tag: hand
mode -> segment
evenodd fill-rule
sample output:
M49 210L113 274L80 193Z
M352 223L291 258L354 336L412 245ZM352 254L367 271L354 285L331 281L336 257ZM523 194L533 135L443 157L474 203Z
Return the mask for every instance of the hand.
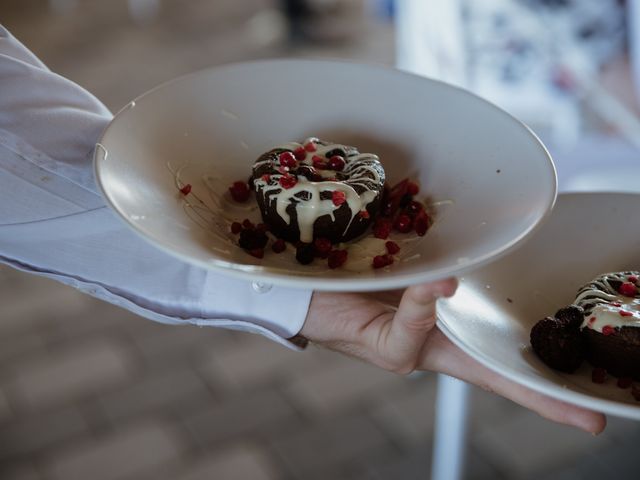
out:
M473 360L449 341L436 327L435 311L437 298L452 296L457 288L456 280L448 279L428 284L415 285L403 291L363 293L337 293L315 292L301 334L312 342L363 360L393 372L406 374L416 369L443 373L474 384L512 400L554 421L577 427L592 433L599 433L605 428L606 422L604 415L562 402L535 392L504 378Z

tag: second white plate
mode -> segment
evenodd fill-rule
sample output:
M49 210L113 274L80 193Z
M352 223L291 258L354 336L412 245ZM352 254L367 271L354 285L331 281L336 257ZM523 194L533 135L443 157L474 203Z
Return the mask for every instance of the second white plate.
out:
M640 269L640 238L638 231L640 212L635 206L640 202L640 195L605 193L561 194L550 219L523 247L492 264L463 277L458 291L453 298L438 303L439 326L448 337L471 356L493 370L519 383L558 399L606 413L640 420L640 403L633 398L629 389L619 389L612 377L603 385L591 383L591 367L586 361L576 374L566 374L549 369L532 351L529 341L530 328L538 321L572 302L579 287L601 273L616 271Z

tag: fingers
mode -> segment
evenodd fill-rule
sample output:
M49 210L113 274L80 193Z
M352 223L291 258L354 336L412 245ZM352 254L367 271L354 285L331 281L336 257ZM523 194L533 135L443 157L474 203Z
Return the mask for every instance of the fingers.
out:
M511 400L533 411L550 420L579 428L590 433L596 434L602 432L606 425L606 419L603 414L595 412L557 400L531 390L495 373L474 360L451 343L440 331L436 330L429 338L423 352L420 367L444 373L479 386Z
M383 339L382 351L395 363L394 370L400 373L408 373L415 367L418 356L430 332L435 324L435 301L439 298L453 295L457 287L457 282L454 278L410 287L403 294L398 308L389 327L383 332L382 341Z

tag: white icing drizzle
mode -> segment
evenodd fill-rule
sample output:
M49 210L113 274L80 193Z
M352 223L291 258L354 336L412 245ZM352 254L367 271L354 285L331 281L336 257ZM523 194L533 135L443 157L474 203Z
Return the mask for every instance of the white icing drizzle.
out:
M324 158L327 153L335 149L341 149L346 153L343 172L349 179L342 181L326 181L314 182L301 175L296 175L297 184L287 190L280 186L279 181L285 174L281 173L270 174L270 182L266 181L262 178L254 178L255 191L261 191L269 202L276 202L276 212L288 225L292 221L286 210L292 203L295 207L298 226L300 233L300 241L309 243L313 241L313 226L317 219L328 214L335 221L334 212L343 205L335 206L331 198L321 199L321 192L343 192L351 215L343 234L348 231L356 215L375 199L377 193L370 189L375 188L383 181L380 173L379 160L376 155L358 152L352 147L340 144L321 143L317 138L310 137L302 143L291 142L275 148L292 151L302 147L309 142L315 142L316 152L307 152L306 158L297 163L313 167L312 157L316 155ZM324 178L332 178L337 174L334 170L322 169L316 172ZM271 158L254 163L254 171L264 165L272 163ZM295 197L302 192L307 192L306 198ZM273 167L277 169L280 165L277 156ZM363 188L363 192L359 195L354 187Z
M578 292L574 303L585 310L584 320L580 328L589 328L601 333L604 326L617 327L640 327L640 294L630 297L620 294L615 287L625 282L630 282L629 278L636 278L635 286L638 287L638 278L640 278L640 272L627 271L603 274L582 287Z

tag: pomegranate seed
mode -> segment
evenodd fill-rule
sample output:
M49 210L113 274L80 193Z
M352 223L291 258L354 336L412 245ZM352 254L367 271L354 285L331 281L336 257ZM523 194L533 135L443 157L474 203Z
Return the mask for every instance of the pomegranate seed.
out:
M304 149L308 152L315 152L317 149L315 142L311 141L309 142L308 142L304 145Z
M234 234L239 234L242 229L242 225L238 222L233 222L231 225L231 232Z
M279 161L281 166L286 167L290 169L296 168L297 164L297 162L296 158L293 153L292 153L288 151L284 151L286 152L282 152L279 156Z
M625 282L620 285L620 286L618 290L620 294L625 295L623 296L633 297L635 296L637 292L637 288L633 283L629 282Z
M279 180L279 184L285 189L289 189L294 187L297 183L297 179L296 177L292 175L287 174L282 176Z
M640 401L640 387L633 385L632 388L631 393L635 400Z
M384 239L388 238L391 231L392 226L390 220L386 219L378 219L374 227L374 236L377 238Z
M264 233L268 231L269 231L269 227L267 224L263 223L258 223L255 228L259 232Z
M396 242L392 241L387 241L385 244L388 253L392 255L393 255L397 254L400 250L399 246Z
M611 305L615 307L621 307L622 305L620 303L616 302L612 302Z
M418 194L420 189L417 183L410 181L408 181L407 186L407 193L412 196L416 195Z
M297 147L293 152L294 157L295 155L295 159L300 161L305 159L307 154L307 153L304 147Z
M422 204L416 201L411 201L406 207L406 211L410 214L417 214L417 213L422 211L424 207L423 206Z
M602 327L602 333L604 336L608 336L614 333L615 329L610 325L606 325Z
M429 220L429 216L424 211L420 211L416 216L414 223L414 228L418 236L424 236L429 228L430 224Z
M348 254L347 250L334 250L329 253L328 258L328 265L330 269L334 269L338 268L344 264L347 260Z
M333 191L332 194L332 201L335 206L339 206L346 202L346 196L344 192L340 191Z
M372 264L375 269L383 268L393 263L393 257L390 255L387 254L383 255L374 256Z
M255 227L255 225L248 219L244 219L242 223L242 226L246 229L254 229Z
M594 323L595 323L596 319L596 317L591 317L588 322L589 325L590 323L590 325Z
M192 187L191 184L185 184L180 190L181 193L186 196L187 195L191 192Z
M402 233L407 233L412 230L413 224L411 217L405 214L401 214L395 219L393 227L398 231Z
M364 219L369 219L370 217L370 215L368 211L366 210L362 210L359 212L359 216Z
M264 256L264 249L262 248L256 248L247 251L250 255L256 258L262 259Z
M619 310L619 315L623 317L628 317L633 316L633 313L628 311L623 310Z
M634 275L630 275L629 277L628 275L628 281L634 283L634 284L638 282L638 277Z
M338 155L334 155L329 159L328 164L329 169L336 171L341 171L344 169L345 165L345 160L342 156Z
M261 176L261 180L265 182L265 183L269 183L271 179L271 176L269 174L265 174Z
M331 251L332 247L331 241L326 238L320 238L314 239L314 248L316 256L322 258L326 258L330 251Z
M312 163L315 168L321 170L326 168L326 162L325 158L317 155L312 156Z
M279 253L283 252L286 248L286 244L284 240L282 239L277 239L272 245L272 249L274 253Z
M592 370L592 381L593 383L602 384L606 381L607 377L607 373L605 369L597 367Z
M229 187L229 191L234 201L242 203L248 199L250 195L250 191L247 183L240 181L235 181L231 187Z
M632 378L628 377L622 377L617 380L617 386L622 389L624 389L628 388L632 385L633 381Z

